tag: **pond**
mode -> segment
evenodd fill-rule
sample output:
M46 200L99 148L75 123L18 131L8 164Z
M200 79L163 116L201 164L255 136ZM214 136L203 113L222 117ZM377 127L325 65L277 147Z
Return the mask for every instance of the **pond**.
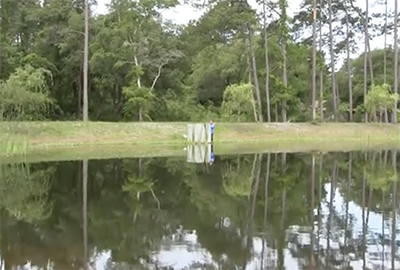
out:
M312 269L400 269L400 230L398 213L399 193L397 170L400 158L394 150L369 152L295 153L274 153L216 156L208 163L196 163L183 157L94 160L59 162L3 164L0 169L0 252L2 269L58 269L84 269L107 270L150 269Z

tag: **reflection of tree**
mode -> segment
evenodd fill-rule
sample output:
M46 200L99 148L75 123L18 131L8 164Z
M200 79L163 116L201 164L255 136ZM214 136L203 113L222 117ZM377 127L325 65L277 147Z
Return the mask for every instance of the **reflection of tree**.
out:
M223 169L223 187L227 194L231 196L249 196L251 191L251 186L253 181L252 176L252 172L254 169L256 161L256 157L254 155L253 167L249 166L249 162L248 159L244 159L238 156L236 160L233 158L232 162L227 163Z
M165 240L166 235L170 238L179 226L195 231L200 245L192 245L193 251L202 248L209 252L219 269L230 269L243 268L255 253L251 242L252 236L262 234L265 247L278 247L279 263L283 268L285 241L285 231L289 225L312 225L314 220L323 223L320 217L313 217L314 209L321 209L321 200L326 197L323 187L327 180L333 181L332 189L337 188L345 201L345 210L351 200L360 206L369 204L371 211L391 210L393 202L391 194L385 195L384 205L381 198L393 187L393 180L373 182L377 168L384 167L385 154L377 154L374 162L372 158L365 161L360 153L335 153L322 155L292 154L268 154L222 157L211 167L206 170L203 165L188 164L181 158L170 158L111 160L91 160L86 179L85 168L80 161L37 165L14 165L6 168L1 175L1 181L7 184L0 191L7 196L0 199L0 203L6 211L2 214L2 249L11 245L11 250L6 254L9 264L16 265L28 259L39 265L46 265L49 258L58 268L67 269L82 267L87 257L94 252L111 251L111 256L108 269L148 269L156 264L154 254L161 249L173 246L181 240ZM329 227L332 232L346 228L351 222L351 217L342 214L332 206L331 198L326 198L331 211ZM9 210L17 206L23 210L32 202L40 201L40 206L53 206L47 215L26 211L21 222L15 219ZM26 190L17 190L28 177L40 179L34 183L28 183ZM5 181L17 175L15 166L21 175L15 183ZM84 233L88 243L82 243L82 231L87 222L87 229ZM318 266L318 259L313 263L310 256L310 266ZM212 269L211 265L202 265L201 269ZM312 245L320 246L318 237ZM228 218L230 222L226 224L220 221ZM363 182L363 171L367 172ZM53 173L53 181L48 181Z
M11 165L4 165L0 166L0 206L7 211L18 220L23 220L27 222L34 222L45 219L51 214L51 204L48 204L47 197L49 186L50 175L54 170L51 166L45 170L38 170L32 172L30 166L26 164L13 164Z
M362 202L361 192L363 189L363 177L359 177L364 175L366 192L368 193L366 203L371 211L376 212L380 212L385 211L388 215L391 210L390 202L387 202L386 205L382 205L382 196L390 190L395 178L395 174L392 167L388 166L387 161L387 151L382 152L377 152L373 154L368 154L354 153L352 156L352 161L353 163L351 175L352 180L350 185L342 184L340 187L340 194L347 200L354 201L361 206ZM342 173L350 173L345 169L341 169ZM352 191L347 191L348 187ZM342 179L346 179L343 176Z
M9 269L11 265L22 265L28 260L32 259L44 265L47 260L44 255L36 252L34 245L39 242L39 246L43 246L40 242L49 240L34 226L47 218L52 214L52 204L48 200L50 184L50 179L54 171L54 167L50 166L43 169L27 164L0 165L0 194L1 220L1 255L5 262L5 269ZM26 247L21 251L21 245Z
M241 244L246 234L245 224L247 223L246 215L248 206L247 197L237 197L228 195L225 191L223 183L223 178L226 174L223 168L230 168L226 163L233 161L232 166L240 166L242 170L250 172L243 181L250 180L250 186L252 182L251 179L252 164L244 162L237 163L236 159L231 160L225 160L226 164L221 164L219 168L213 167L218 173L212 172L207 175L201 172L194 176L184 179L190 190L189 196L193 212L182 220L184 226L196 229L197 234L202 246L207 249L215 260L220 262L220 266L225 269L234 269L234 265L239 266L250 258L250 248L243 249ZM229 217L235 227L215 226L223 217ZM227 255L228 259L220 260L224 255ZM245 193L250 194L251 190ZM236 227L240 233L237 232Z
M393 183L392 202L392 229L391 234L392 238L391 241L392 245L391 254L392 254L391 259L391 269L395 269L395 253L397 248L396 247L395 242L396 244L397 224L397 210L398 208L397 201L397 151L394 151L396 150L392 151L392 166L394 173L395 176L396 174L396 180L395 178Z
M349 200L345 200L345 215L344 220L345 218L344 225L344 231L345 233L344 246L344 257L349 249L348 238L352 236L352 229L351 220L349 220L349 205L350 201ZM346 188L347 188L347 192L346 196L348 199L350 190L352 179L352 153L349 153L348 172Z
M88 260L88 249L87 240L88 235L87 230L87 198L88 194L87 190L88 180L88 160L83 160L82 163L82 185L83 183L82 190L83 194L82 195L83 199L82 201L82 205L83 233L83 247L84 251L83 256L84 270L86 270L88 265L87 258Z
M260 186L261 174L261 170L262 154L256 154L254 158L254 160L252 170L251 177L253 180L252 188L251 193L249 197L249 205L250 203L249 211L250 215L247 219L247 221L246 228L247 226L246 238L245 249L250 249L252 245L252 241L254 233L254 217L256 209L256 204L258 191ZM245 269L247 264L247 260L248 259L244 260L243 261L242 269Z
M311 160L312 158L311 171L311 177L310 175L311 181L311 193L310 214L310 225L311 229L310 236L311 241L310 254L310 268L314 268L316 263L315 264L314 247L315 249L314 242L314 220L315 214L314 216L315 198L315 173L316 159L314 155L312 155Z

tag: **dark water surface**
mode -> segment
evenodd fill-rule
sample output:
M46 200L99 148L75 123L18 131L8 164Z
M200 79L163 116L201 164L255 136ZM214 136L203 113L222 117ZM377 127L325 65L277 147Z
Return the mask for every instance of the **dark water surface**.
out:
M0 253L3 269L55 269L59 270L76 269L117 270L140 269L288 269L400 269L399 253L400 231L398 212L400 186L397 182L400 157L391 151L372 152L296 154L269 154L216 156L213 165L188 163L185 158L162 158L99 160L27 164L2 165L0 172L1 189L0 200Z

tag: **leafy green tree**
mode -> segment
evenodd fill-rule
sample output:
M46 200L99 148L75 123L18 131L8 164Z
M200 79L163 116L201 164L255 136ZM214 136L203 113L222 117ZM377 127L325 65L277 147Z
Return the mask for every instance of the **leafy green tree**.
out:
M9 120L29 120L41 117L47 113L50 105L51 105L53 100L49 96L49 86L51 78L51 74L48 70L42 69L36 69L29 65L19 68L4 82L0 82L0 94L2 97L0 103L0 117Z
M397 47L391 48L386 40L384 49L372 50L369 43L373 37L395 33L398 21L386 3L385 14L366 12L351 0L342 1L332 0L330 6L322 1L304 0L292 18L288 13L288 1L257 1L263 8L258 11L246 1L189 1L193 6L205 8L202 15L186 24L177 25L165 19L162 12L171 10L179 4L176 0L111 1L105 14L95 14L96 1L88 1L89 47L85 49L85 2L69 0L39 1L19 1L3 0L0 5L0 78L5 85L10 78L21 80L20 85L25 83L21 70L37 75L42 72L45 79L42 89L52 101L51 108L44 113L49 120L78 120L88 113L92 121L203 121L208 118L221 119L225 117L222 107L225 91L232 86L251 84L255 103L255 117L244 117L242 121L296 121L301 122L315 120L317 107L322 118L329 122L334 114L339 121L362 121L359 109L365 107L364 96L376 85L388 84L395 90L395 67ZM11 114L22 120L43 118L43 106L36 106L23 113L18 110ZM351 59L350 55L358 50L357 41L365 37L365 53ZM30 97L18 94L14 108L28 105ZM394 112L394 107L382 115L386 123ZM346 61L338 71L338 60L346 53ZM0 102L4 120L10 119L10 113L5 117L4 101ZM326 30L332 24L331 36ZM87 66L83 60L84 56L88 58Z
M397 93L393 94L391 93L389 85L384 84L382 85L374 86L368 93L366 97L366 101L365 105L366 109L369 114L376 121L377 119L380 123L383 119L383 115L389 110L390 112L394 106L394 104L398 102L399 96Z
M224 96L222 106L222 114L228 119L234 119L238 122L248 121L254 118L256 108L255 105L255 101L253 95L252 85L248 84L242 85L232 85L228 86L224 92Z

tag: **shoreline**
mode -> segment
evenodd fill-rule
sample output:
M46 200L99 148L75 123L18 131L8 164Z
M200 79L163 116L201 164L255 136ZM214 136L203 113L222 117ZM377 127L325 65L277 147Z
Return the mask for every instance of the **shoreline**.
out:
M15 143L24 142L26 148L15 146L13 151L0 153L3 161L8 162L29 160L33 162L65 160L106 158L131 158L166 156L185 156L187 152L182 149L187 145L186 140L183 136L186 132L186 123L178 122L152 123L146 122L142 123L76 122L0 122L0 128L3 132L0 136L0 144L5 145L10 137ZM312 124L308 123L216 123L214 150L215 155L276 152L351 151L374 149L400 149L400 125L387 124L335 123Z
M186 158L187 154L185 146L157 145L134 146L128 147L116 146L99 146L81 147L51 148L33 151L23 155L0 156L0 164L23 163L55 162L84 160L109 159L132 158L158 158L177 157ZM368 144L358 143L317 143L307 144L265 144L253 143L247 144L231 143L214 145L214 156L229 155L248 155L260 153L269 153L273 154L278 153L318 153L341 152L399 150L400 153L400 145L396 144L392 144L372 143Z

